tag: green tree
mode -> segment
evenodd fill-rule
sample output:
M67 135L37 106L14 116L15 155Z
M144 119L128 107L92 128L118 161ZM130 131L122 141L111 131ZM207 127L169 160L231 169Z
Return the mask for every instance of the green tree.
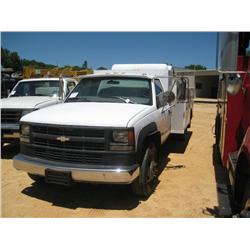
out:
M88 69L88 61L87 63L86 59L82 65L82 69Z
M206 70L206 67L202 65L198 64L190 64L192 65L185 66L185 69L200 70Z
M71 67L70 65L66 65L61 68L63 69L68 68L72 68Z
M77 66L72 66L72 70L77 70L75 71L80 70L81 70L81 67Z
M22 65L26 67L33 67L38 69L42 69L46 68L47 69L51 69L56 67L56 65L50 64L45 64L45 63L34 60L32 60L22 59Z
M20 58L17 52L11 52L8 50L1 47L1 65L5 68L13 68L14 71L21 71L22 69L22 63Z

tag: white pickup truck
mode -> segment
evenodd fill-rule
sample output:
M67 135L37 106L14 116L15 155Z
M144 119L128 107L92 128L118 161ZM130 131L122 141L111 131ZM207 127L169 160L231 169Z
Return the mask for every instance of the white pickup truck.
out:
M1 141L2 147L5 142L19 141L19 121L22 116L33 111L56 104L61 102L72 89L76 86L77 82L75 79L65 78L37 78L33 79L27 79L19 81L13 89L7 98L1 99L0 105L1 109Z
M158 151L160 146L168 137L171 131L171 109L175 102L175 95L169 88L172 79L167 77L173 73L172 66L161 64L141 65L117 65L110 73L96 74L84 76L63 103L25 115L21 120L21 142L20 153L14 157L14 167L18 170L22 170L28 173L31 178L36 181L45 178L46 182L67 185L73 182L87 182L119 184L132 184L132 188L135 194L142 196L149 196L153 189L153 183L156 177L158 162Z

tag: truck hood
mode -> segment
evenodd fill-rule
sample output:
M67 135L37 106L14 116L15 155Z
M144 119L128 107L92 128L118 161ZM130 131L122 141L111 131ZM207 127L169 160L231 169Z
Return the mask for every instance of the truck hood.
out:
M45 96L45 97L38 96L38 97L25 96L23 97L12 97L1 99L0 106L1 108L5 109L30 109L39 108L39 106L43 105L48 102L54 102L58 99L57 98Z
M88 103L84 103L65 103L56 105L30 113L24 116L21 120L21 122L38 123L48 124L63 125L90 126L122 127L126 127L129 121L138 114L151 106L137 104L117 103L93 103L95 102Z

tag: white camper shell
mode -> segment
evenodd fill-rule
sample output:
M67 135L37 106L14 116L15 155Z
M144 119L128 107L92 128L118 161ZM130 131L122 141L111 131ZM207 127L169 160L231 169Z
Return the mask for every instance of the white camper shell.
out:
M173 67L171 65L163 64L114 64L112 67L112 72L121 73L128 73L139 74L150 75L158 78L161 82L164 91L170 90L172 86L173 71Z

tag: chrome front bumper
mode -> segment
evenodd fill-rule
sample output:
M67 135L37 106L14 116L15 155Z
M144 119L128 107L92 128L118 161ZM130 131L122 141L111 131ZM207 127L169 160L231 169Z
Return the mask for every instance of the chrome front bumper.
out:
M10 130L19 131L19 125L20 127L19 123L15 124L9 123L1 123L1 129L4 129L2 130L6 129Z
M2 123L1 126L1 130L2 140L15 139L19 139L20 137L19 128L19 124L12 124Z
M71 172L72 180L78 182L86 182L123 184L128 184L132 183L134 179L136 179L139 175L139 169L138 165L126 166L126 168L117 166L108 168L108 169L101 166L95 166L95 168L85 168L77 166L77 168L74 164L70 164L58 163L52 162L29 157L22 154L19 154L14 157L13 161L13 165L17 170L21 170L36 175L45 176L45 169L48 169L56 171L66 171Z

